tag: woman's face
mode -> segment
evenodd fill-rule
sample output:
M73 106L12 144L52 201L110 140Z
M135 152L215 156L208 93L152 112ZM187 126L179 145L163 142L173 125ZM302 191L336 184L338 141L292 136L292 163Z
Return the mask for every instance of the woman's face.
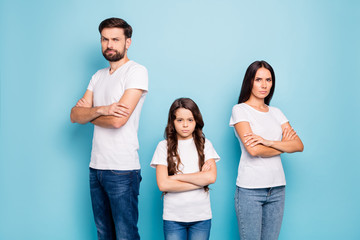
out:
M253 97L261 99L266 99L264 98L268 96L272 87L272 79L270 71L267 69L262 67L258 69L255 75L252 89L251 94Z

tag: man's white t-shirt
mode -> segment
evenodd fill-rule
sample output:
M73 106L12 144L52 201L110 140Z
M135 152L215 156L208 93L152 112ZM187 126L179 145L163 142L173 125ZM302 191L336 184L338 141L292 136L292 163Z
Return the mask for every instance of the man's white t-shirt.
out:
M94 126L94 132L92 149L90 167L95 169L110 170L131 170L140 169L140 165L139 161L138 152L139 147L137 134L139 121L141 110L148 88L148 74L145 67L133 61L128 61L114 72L110 75L109 68L105 68L100 70L94 74L89 84L87 89L93 92L93 106L105 106L119 101L126 89L142 89L143 93L138 103L126 124L118 129L112 129Z
M238 169L238 174L236 182L236 185L243 188L248 188L252 189L257 188L266 188L286 185L285 177L281 161L280 154L272 157L253 157L248 153L234 127L235 133L240 143L241 151L242 152ZM277 141L281 141L282 137L282 130L281 125L288 121L284 114L277 108L269 106L269 112L261 112L244 103L242 103L234 106L232 110L232 115L230 121L230 126L234 126L237 122L249 122L251 129L253 133L262 137L267 140Z
M181 192L171 192L164 194L163 218L164 220L186 222L201 221L211 219L212 217L210 202L210 194L202 188L194 190ZM196 146L192 138L185 140L178 140L178 152L182 163L179 167L183 174L199 172L198 157ZM156 165L163 165L167 166L167 141L163 140L158 145L151 161L151 167L156 167ZM213 159L217 162L220 158L213 147L210 141L206 139L204 148L205 160Z

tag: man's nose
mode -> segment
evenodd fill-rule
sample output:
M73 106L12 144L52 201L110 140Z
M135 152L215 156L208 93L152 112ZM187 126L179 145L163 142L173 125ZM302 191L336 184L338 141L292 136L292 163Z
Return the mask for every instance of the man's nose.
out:
M113 47L113 41L109 40L107 46L108 44L107 48L112 49Z

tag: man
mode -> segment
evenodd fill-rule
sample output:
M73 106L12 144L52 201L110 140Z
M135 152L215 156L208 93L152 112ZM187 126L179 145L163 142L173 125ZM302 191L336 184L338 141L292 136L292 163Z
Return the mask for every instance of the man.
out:
M132 28L126 21L118 18L110 18L103 21L99 26L101 37L102 54L109 61L110 67L98 71L93 76L84 95L71 110L71 122L83 124L90 122L95 125L94 132L90 166L90 187L93 211L99 239L127 239L131 240L140 239L137 226L138 216L138 201L139 187L141 179L139 158L137 153L138 145L137 132L141 109L148 89L148 76L146 68L130 60L127 56L127 51L131 44Z

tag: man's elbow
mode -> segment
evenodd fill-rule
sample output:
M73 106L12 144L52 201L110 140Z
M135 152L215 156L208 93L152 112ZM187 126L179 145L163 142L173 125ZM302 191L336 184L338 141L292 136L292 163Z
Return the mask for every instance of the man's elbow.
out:
M122 118L114 117L112 123L113 128L118 129L125 125L127 121L127 119Z
M247 149L247 152L253 157L255 157L259 156L259 152L255 150L257 149L250 147L251 148Z
M298 152L303 152L304 148L304 145L302 143L299 147Z
M75 116L74 108L75 108L74 106L71 110L70 117L70 119L72 123L76 123Z

